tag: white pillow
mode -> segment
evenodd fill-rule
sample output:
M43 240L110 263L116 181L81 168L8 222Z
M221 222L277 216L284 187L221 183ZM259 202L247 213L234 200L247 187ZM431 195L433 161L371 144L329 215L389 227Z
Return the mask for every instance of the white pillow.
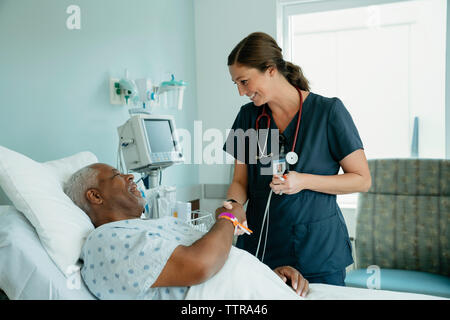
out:
M49 300L53 299L62 300L77 300L96 299L89 291L81 277L80 270L76 271L69 278L64 276L50 258L41 243L35 230L22 213L12 206L0 206L0 287L7 295L12 300Z
M72 173L85 166L98 161L95 155L89 152L82 152L70 157L44 163L37 162L21 154L0 146L0 186L18 210L22 212L34 227L46 251L61 271L66 275L71 271L71 266L75 265L79 258L82 246L87 236L94 228L88 216L78 207L72 201L63 191L63 186Z

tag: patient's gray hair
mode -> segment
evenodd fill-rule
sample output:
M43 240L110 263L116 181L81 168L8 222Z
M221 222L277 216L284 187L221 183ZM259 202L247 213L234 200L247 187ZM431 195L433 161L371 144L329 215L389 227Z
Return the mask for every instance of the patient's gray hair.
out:
M64 185L64 191L73 202L85 212L89 214L90 206L85 194L88 189L98 187L98 183L97 178L99 171L89 166L86 166L74 173Z

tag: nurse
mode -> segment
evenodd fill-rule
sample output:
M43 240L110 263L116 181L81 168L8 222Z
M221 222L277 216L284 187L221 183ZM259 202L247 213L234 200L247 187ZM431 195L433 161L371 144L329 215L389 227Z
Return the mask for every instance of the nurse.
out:
M233 179L227 193L227 199L217 213L231 209L242 210L247 202L246 214L248 227L253 230L253 234L239 236L237 246L253 254L257 251L258 241L262 232L262 239L266 239L266 227L262 228L262 222L269 194L273 191L269 207L270 213L265 252L263 261L285 281L293 283L302 276L312 283L322 283L345 286L345 268L353 262L348 232L340 209L336 201L336 195L368 191L371 185L371 177L360 137L351 116L339 98L329 98L310 92L308 80L304 77L301 68L283 59L281 49L273 38L265 33L258 32L251 34L238 43L228 56L229 73L241 96L246 95L251 101L240 109L224 147L235 159ZM279 133L278 150L271 150L273 135L267 134L267 140L253 140L249 138L255 129L268 129ZM275 160L285 160L287 156L292 164L288 164L285 179L280 179L280 175L265 174L273 165ZM238 129L246 133L244 137L237 135ZM263 258L259 249L258 259ZM344 172L338 175L340 167Z

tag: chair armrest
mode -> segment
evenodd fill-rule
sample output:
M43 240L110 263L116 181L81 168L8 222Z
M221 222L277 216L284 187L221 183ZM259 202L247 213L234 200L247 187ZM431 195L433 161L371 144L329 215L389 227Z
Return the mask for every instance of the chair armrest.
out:
M356 248L355 246L356 242L356 238L352 237L349 237L351 244L352 253L352 257L354 261L352 269L356 269L358 268L357 264L356 255Z

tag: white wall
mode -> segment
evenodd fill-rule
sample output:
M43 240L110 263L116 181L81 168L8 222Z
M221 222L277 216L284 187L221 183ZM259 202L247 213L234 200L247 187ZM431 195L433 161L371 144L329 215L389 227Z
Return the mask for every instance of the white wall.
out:
M250 101L247 97L240 97L236 87L232 82L228 71L227 60L228 55L238 42L252 32L261 31L276 37L276 0L194 0L197 79L197 87L198 115L203 124L203 132L209 128L216 128L222 131L225 140L225 130L230 128L241 106ZM229 165L204 165L199 166L199 183L229 183ZM203 142L204 147L210 143Z

